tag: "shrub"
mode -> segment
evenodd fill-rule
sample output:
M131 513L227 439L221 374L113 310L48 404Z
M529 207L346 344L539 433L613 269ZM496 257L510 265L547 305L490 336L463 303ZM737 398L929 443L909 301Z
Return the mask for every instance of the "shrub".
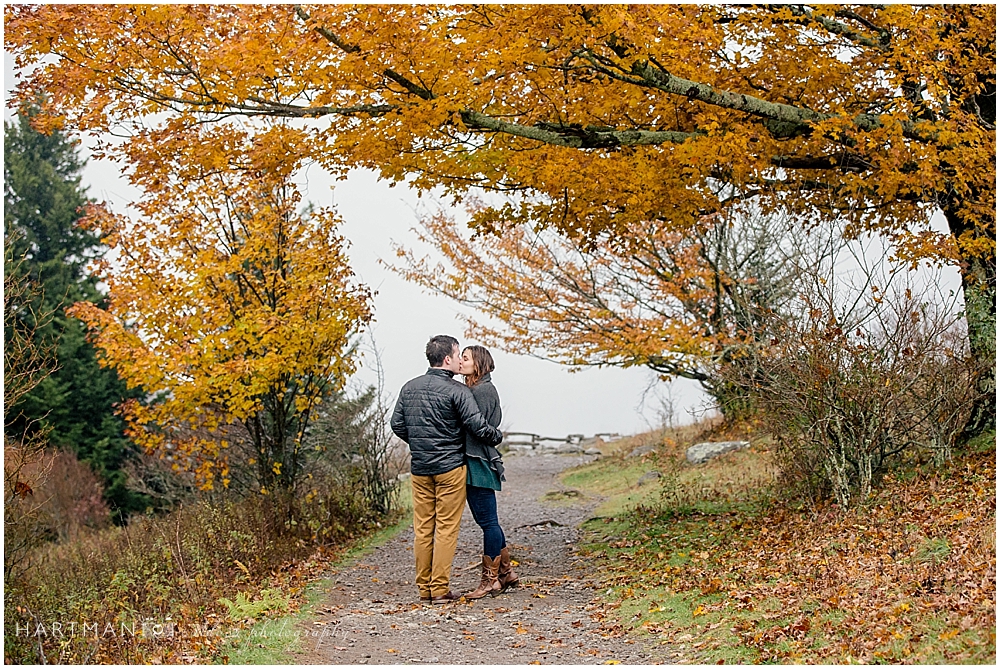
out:
M235 615L233 623L268 610L287 610L289 586L285 584L279 597L274 581L309 571L289 568L317 551L298 526L288 526L283 511L267 496L238 497L203 499L183 505L168 514L132 516L128 525L80 535L75 541L45 546L34 551L20 578L9 583L5 605L6 625L5 658L8 663L120 663L180 662L182 657L211 656L213 645L224 637L199 634L208 621L224 621ZM53 621L92 625L99 629L142 628L144 623L172 623L183 632L169 638L140 633L111 636L78 634L61 638L51 633ZM327 543L343 543L362 527L340 520L326 537ZM18 629L35 629L41 623L50 633L38 638L14 632Z
M393 438L387 427L388 410L380 395L373 386L352 398L340 393L320 405L307 436L304 463L307 470L300 489L305 501L304 510L316 499L323 514L331 512L330 491L336 491L340 497L340 503L350 502L360 514L375 518L393 511L398 488L397 470L393 465ZM341 509L342 516L349 509ZM339 495L346 490L348 496Z
M4 579L8 591L12 580L17 578L30 551L50 539L45 529L46 524L42 510L41 496L36 498L35 490L43 484L46 472L43 446L36 442L21 443L10 440L4 449Z
M947 460L977 398L977 372L969 353L960 318L942 307L917 299L910 288L888 294L869 282L867 291L847 299L829 283L816 283L825 288L803 296L801 317L773 316L769 345L744 349L742 363L726 370L734 382L748 388L756 408L763 413L778 446L778 461L788 481L814 494L830 493L844 506L868 498L873 486L894 460L906 455L929 456L939 462Z
M19 402L56 369L55 344L41 338L40 333L52 322L54 311L44 306L42 287L30 278L24 268L25 256L18 257L15 250L22 235L4 230L4 367L3 384L4 418L4 575L5 585L16 576L28 552L45 540L41 525L41 506L33 493L44 479L46 469L40 465L47 442L48 428L37 421L25 418L16 408Z
M382 405L372 389L352 398L337 396L324 405L307 442L300 485L293 492L261 494L250 486L197 493L187 472L173 482L169 470L145 460L140 479L155 487L161 501L174 507L169 513L133 516L126 527L84 531L93 515L79 515L73 540L29 551L21 576L7 581L5 611L8 627L15 630L56 621L85 621L102 629L169 621L188 630L204 627L206 620L239 622L272 610L288 610L288 589L275 590L273 580L306 571L299 568L287 569L321 548L337 546L381 523L394 507L397 480L390 461L391 450ZM5 637L5 660L18 663L124 663L175 662L198 655L210 656L221 638L189 633L173 639L141 634L121 635L95 643L93 635L59 638L51 634L38 638L9 633ZM54 455L46 472L66 471L49 478L58 489L79 489L62 506L72 509L93 496L82 472Z
M88 529L100 529L108 527L111 522L110 510L104 500L102 487L99 478L88 465L78 460L74 454L67 451L47 451L42 459L30 469L46 470L47 474L35 493L41 500L41 511L47 524L46 533L62 541L73 539Z

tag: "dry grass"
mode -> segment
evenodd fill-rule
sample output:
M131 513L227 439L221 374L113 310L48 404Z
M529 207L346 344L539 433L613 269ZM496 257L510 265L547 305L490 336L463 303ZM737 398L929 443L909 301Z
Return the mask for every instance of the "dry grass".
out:
M250 618L279 609L294 610L303 587L327 563L377 527L370 517L350 516L350 499L337 507L345 512L324 521L340 527L318 547L306 521L289 526L271 497L257 496L239 500L202 501L184 506L164 516L134 517L127 527L95 532L61 544L50 544L34 551L29 570L5 589L5 663L111 664L176 663L211 660L217 655L227 635L254 623L238 612L255 612ZM242 603L234 608L222 600Z

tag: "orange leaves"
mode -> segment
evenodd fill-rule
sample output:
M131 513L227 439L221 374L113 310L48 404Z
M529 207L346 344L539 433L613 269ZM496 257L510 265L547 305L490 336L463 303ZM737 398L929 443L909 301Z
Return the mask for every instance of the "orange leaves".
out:
M13 488L14 495L23 499L33 496L34 492L32 488L28 483L21 481L15 481Z
M716 209L722 183L768 201L847 214L853 234L870 228L895 234L926 229L927 206L952 206L969 227L984 227L963 253L989 254L982 246L995 237L995 130L984 109L995 81L995 9L990 5L908 6L547 5L352 5L7 6L4 43L29 75L17 91L21 100L45 93L49 113L39 124L68 122L85 130L125 129L133 138L119 150L144 169L154 169L163 148L193 129L234 116L294 118L300 139L283 153L311 157L334 172L362 166L379 170L384 178L464 196L476 188L527 195L523 222L573 235L638 234L631 227L656 219L687 229L699 214ZM624 146L619 138L586 150L545 144L524 135L531 130L553 133L563 141L596 132L668 132L680 135L653 145ZM465 125L470 112L512 124L506 131ZM943 244L912 247L911 251L937 259ZM262 156L276 153L262 136Z
M170 138L167 152L136 159L133 180L147 187L147 196L137 205L144 216L137 220L107 219L121 259L105 276L111 288L107 311L82 302L72 312L91 327L104 358L131 385L161 399L147 403L132 402L123 409L135 439L148 450L164 453L180 468L194 471L203 488L228 482L224 436L234 422L252 421L264 411L264 396L282 397L292 415L304 415L353 371L354 362L346 355L350 337L372 317L369 290L353 283L334 212L325 209L298 214L299 196L289 178L302 160L301 133L276 125L253 136L232 126L217 126L203 133L186 132ZM285 475L280 457L270 460L265 473L278 479Z
M592 240L529 227L539 205L509 203L503 206L474 205L469 211L477 229L495 229L503 232L467 234L455 221L441 213L423 218L419 240L433 246L444 262L435 263L397 247L400 263L393 268L406 278L477 309L495 322L478 317L469 321L468 335L509 351L529 352L573 366L592 365L647 366L665 375L708 381L713 356L732 343L753 335L753 323L744 318L739 329L726 315L736 312L740 292L762 281L774 286L789 268L767 269L763 263L742 263L743 256L773 242L779 223L733 215L700 216L695 230L683 231L664 221L647 221L625 226L623 236L602 235ZM784 299L776 292L771 293L774 300ZM761 274L747 274L746 266Z
M694 373L687 360L720 350L749 328L717 325L728 320L705 296L713 291L689 239L705 231L700 221L745 197L766 214L787 207L806 228L818 217L844 217L846 236L887 233L907 262L960 263L969 287L978 271L995 290L995 120L990 112L995 88L995 8L991 5L909 6L621 5L74 5L6 6L5 45L25 74L16 100L47 100L38 123L127 136L121 146L105 141L99 150L127 160L131 177L151 194L138 208L173 234L171 251L197 261L186 272L133 275L132 286L167 310L209 285L218 303L246 304L264 286L286 281L280 270L259 266L253 281L230 281L246 259L266 254L271 238L253 232L239 249L194 245L205 225L281 229L298 199L293 191L280 203L267 202L307 159L341 175L355 166L376 169L383 178L462 199L481 190L511 196L509 205L475 214L473 228L506 237L480 259L460 260L444 282L423 284L476 303L486 297L508 332L478 324L473 331L508 349L553 352L571 364L650 364L675 373ZM213 366L219 350L247 350L232 358L247 379L300 358L279 353L282 327L229 323L226 308L191 312L189 322L155 319L143 324L145 341L179 341L181 331L191 335L184 364L165 376ZM338 244L316 232L334 227L319 213L311 241L297 248L299 291L323 302L323 267L345 267L339 257L325 263L317 250ZM652 251L679 249L678 272L646 271ZM132 242L133 268L166 262L165 251ZM940 207L949 218L947 235L929 228L930 213ZM550 248L535 246L534 234L550 229L561 235ZM413 265L411 278L432 278L433 268ZM344 331L364 311L355 308L337 327ZM227 399L242 414L250 409L237 395ZM109 229L113 243L124 239L123 229Z

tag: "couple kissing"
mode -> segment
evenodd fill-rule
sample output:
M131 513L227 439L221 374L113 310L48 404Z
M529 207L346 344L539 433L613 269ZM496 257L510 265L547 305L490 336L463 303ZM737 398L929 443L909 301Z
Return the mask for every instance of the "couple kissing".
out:
M409 381L402 388L390 422L391 429L410 448L416 582L421 601L443 605L461 598L450 590L450 576L465 502L483 533L482 579L478 588L463 595L467 599L478 599L488 594L495 595L518 584L518 577L512 568L504 534L498 522L496 494L505 478L501 456L496 447L502 440L500 399L489 374L495 369L490 351L480 346L469 346L460 352L458 339L447 335L438 335L430 338L425 350L429 368L425 374ZM464 384L453 379L456 373L464 376Z

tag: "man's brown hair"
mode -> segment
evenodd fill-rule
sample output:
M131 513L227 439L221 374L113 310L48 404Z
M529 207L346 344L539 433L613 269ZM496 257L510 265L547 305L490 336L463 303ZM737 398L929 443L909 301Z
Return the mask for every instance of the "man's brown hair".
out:
M454 337L447 335L436 335L429 340L425 348L425 354L431 367L441 367L446 357L453 354L459 342Z

